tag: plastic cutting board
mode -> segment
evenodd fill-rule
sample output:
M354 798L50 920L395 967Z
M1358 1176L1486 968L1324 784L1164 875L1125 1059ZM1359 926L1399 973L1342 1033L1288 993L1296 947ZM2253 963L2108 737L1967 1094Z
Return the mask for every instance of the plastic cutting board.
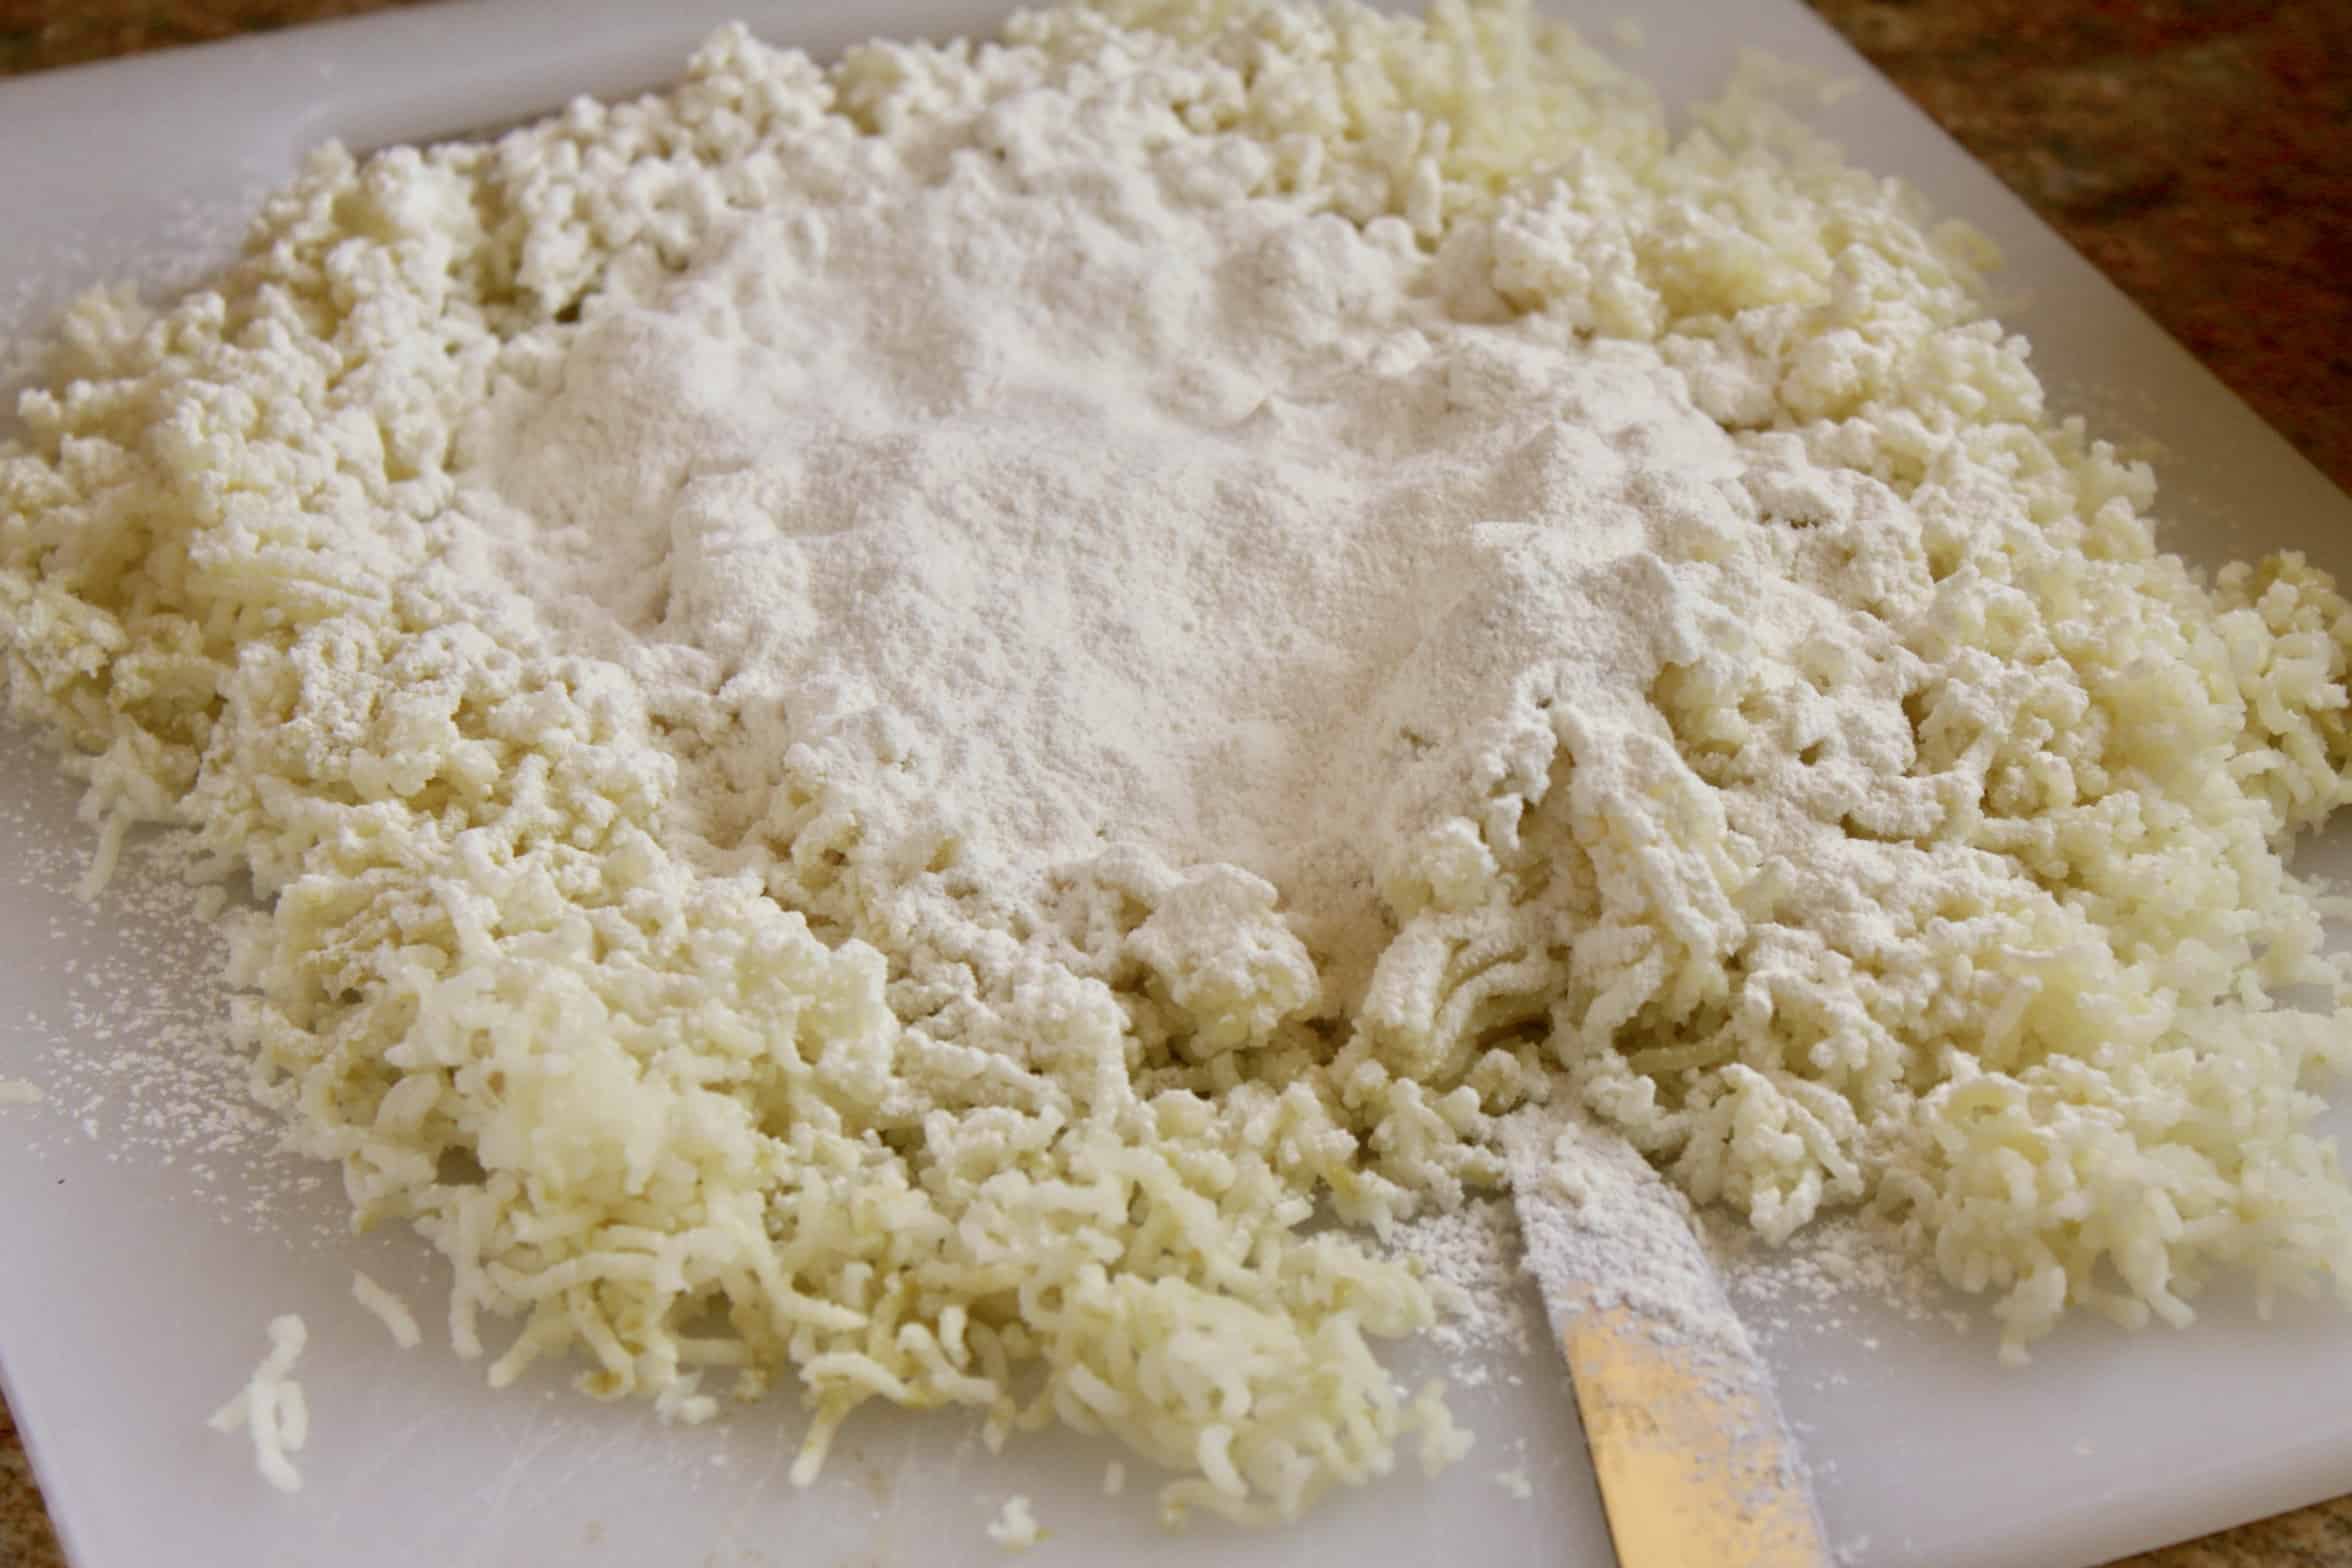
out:
M1105 1451L1062 1437L1032 1438L990 1457L957 1420L861 1415L809 1492L784 1484L800 1421L788 1398L689 1433L571 1395L557 1376L496 1396L441 1347L435 1268L409 1237L343 1238L333 1185L243 1139L196 1158L137 1135L138 1094L78 1096L58 1083L50 1104L0 1110L0 1369L68 1548L82 1568L188 1565L926 1565L997 1560L982 1531L1008 1493L1027 1492L1049 1533L1037 1563L1408 1565L1437 1561L1604 1565L1611 1561L1562 1372L1542 1345L1460 1399L1480 1446L1435 1484L1412 1477L1330 1502L1300 1529L1252 1536L1207 1523L1168 1537L1154 1525L1145 1466L1118 1499L1101 1495ZM2044 1345L2028 1375L1997 1367L1991 1338L1854 1310L1772 1335L1785 1399L1815 1458L1832 1537L1864 1568L2073 1568L2352 1490L2352 1316L2313 1307L2261 1328L2221 1301L2192 1332L2126 1337L2087 1326ZM946 0L830 5L473 0L0 84L0 323L34 321L70 290L118 275L183 276L222 248L237 200L286 176L303 148L332 135L359 147L501 125L585 92L647 87L671 76L708 23L745 13L765 36L827 54L865 35L945 34L985 24L1004 7ZM1680 102L1717 84L1750 45L1854 78L1856 89L1817 118L1873 169L1903 175L2007 251L2005 320L2027 332L2060 404L2160 442L2172 543L2205 558L2295 544L2343 574L2352 566L2352 505L1793 0L1656 0L1631 62ZM157 1049L156 1043L99 1038L91 982L178 991L169 935L116 902L91 915L70 896L56 846L81 842L70 789L25 735L0 733L0 1076L59 1077L58 1052ZM268 1317L304 1312L313 1336L301 1370L315 1414L302 1495L282 1498L256 1480L248 1450L201 1424L261 1356ZM428 1348L403 1355L347 1294L355 1264L406 1293L427 1320ZM1603 38L1627 0L1559 5ZM1517 1501L1496 1474L1520 1466L1535 1495ZM2322 843L2314 855L2352 868L2352 845Z

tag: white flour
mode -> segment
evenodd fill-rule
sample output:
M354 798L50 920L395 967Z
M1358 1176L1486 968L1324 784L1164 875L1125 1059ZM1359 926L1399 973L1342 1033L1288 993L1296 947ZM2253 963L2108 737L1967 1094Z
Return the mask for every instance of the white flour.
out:
M1155 912L1127 945L1181 1000L1199 970L1229 963L1283 971L1271 1016L1217 1022L1256 1036L1321 992L1305 956L1336 977L1324 1010L1350 1010L1393 927L1376 894L1375 851L1476 806L1542 696L1600 725L1633 723L1665 652L1690 648L1696 594L1657 553L1685 496L1737 471L1732 445L1651 349L1582 349L1531 326L1508 334L1454 317L1402 223L1357 227L1248 195L1267 155L1244 141L1155 158L1148 113L1067 132L1049 114L1004 112L977 138L1018 158L930 162L879 151L852 192L714 232L678 278L592 302L585 323L517 338L459 452L460 506L484 519L506 580L526 586L567 642L629 668L681 741L683 824L715 847L714 865L757 865L786 842L795 790L854 818L868 898L905 903L926 867L987 892L1017 928L1050 928L1054 878L1101 880L1137 892ZM1181 897L1160 890L1203 863L1234 865L1272 885L1305 953L1250 876L1212 869Z
M1754 1362L1754 1345L1728 1298L1720 1270L1684 1197L1662 1180L1622 1138L1556 1106L1524 1108L1505 1120L1502 1137L1515 1189L1533 1195L1517 1207L1524 1237L1526 1270L1543 1285L1551 1313L1624 1307L1650 1336L1673 1348L1678 1358L1732 1365Z
M27 1073L25 1088L42 1111L11 1128L28 1146L44 1150L66 1139L103 1143L109 1161L133 1161L163 1178L175 1202L199 1214L310 1245L348 1235L338 1216L304 1200L332 1182L318 1167L280 1155L283 1123L250 1097L251 1058L230 1037L220 888L190 886L185 840L143 834L123 849L121 870L98 905L75 896L91 869L88 843L56 837L73 798L54 778L9 778L0 809L0 838L20 853L11 894L20 907L50 910L22 954L49 982L25 989L27 1006L0 1021L13 1054L7 1067ZM317 1210L319 1224L298 1223L293 1215L306 1205ZM11 1099L0 1081L0 1107Z
M1483 1382L1490 1374L1483 1362L1498 1352L1525 1354L1545 1339L1540 1317L1529 1310L1523 1287L1524 1250L1517 1218L1509 1199L1473 1198L1450 1210L1436 1210L1396 1225L1391 1240L1401 1254L1421 1264L1444 1317L1430 1333L1433 1344L1461 1358L1462 1380Z
M1961 1308L1930 1262L1911 1252L1883 1221L1848 1216L1817 1223L1781 1247L1763 1246L1752 1231L1721 1214L1706 1216L1709 1250L1721 1261L1725 1283L1751 1332L1766 1338L1801 1327L1814 1332L1855 1333L1873 1317L1891 1315L1908 1323L1935 1323L1965 1336L1977 1320Z

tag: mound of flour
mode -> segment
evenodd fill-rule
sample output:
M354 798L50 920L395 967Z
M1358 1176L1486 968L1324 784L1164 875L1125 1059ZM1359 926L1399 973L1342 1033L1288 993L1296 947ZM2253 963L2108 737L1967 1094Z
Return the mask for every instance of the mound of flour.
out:
M1403 223L1358 226L1250 195L1267 155L1245 140L1152 154L1148 120L1082 132L1007 112L942 169L879 152L856 189L715 231L679 274L510 343L454 463L459 509L479 519L501 577L527 591L564 645L622 665L678 728L679 822L721 867L787 847L796 790L855 820L859 869L876 899L903 896L913 874L938 870L1039 929L1058 881L1198 873L1198 919L1176 906L1139 950L1181 966L1211 924L1292 966L1294 1003L1350 1011L1393 927L1376 891L1378 850L1475 806L1540 696L1597 725L1634 723L1665 657L1692 649L1702 596L1662 555L1693 494L1739 473L1737 453L1655 349L1459 320Z

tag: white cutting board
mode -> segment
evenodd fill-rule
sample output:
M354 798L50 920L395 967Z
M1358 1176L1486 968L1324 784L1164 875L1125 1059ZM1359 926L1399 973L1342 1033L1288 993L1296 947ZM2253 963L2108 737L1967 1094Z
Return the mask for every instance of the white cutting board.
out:
M1611 1560L1563 1375L1545 1349L1501 1363L1459 1402L1480 1447L1433 1485L1414 1476L1329 1502L1301 1529L1254 1536L1207 1524L1168 1538L1153 1525L1143 1466L1117 1501L1099 1495L1106 1452L1059 1436L1030 1439L994 1458L957 1421L876 1413L853 1421L824 1480L803 1494L783 1482L800 1424L788 1398L691 1433L571 1395L557 1378L495 1396L449 1355L435 1314L438 1272L412 1238L341 1236L339 1197L253 1134L187 1127L186 1042L165 1015L205 1006L184 959L190 916L74 901L72 792L24 735L0 729L0 1073L46 1083L46 1104L0 1110L0 1370L69 1551L83 1568L189 1565L933 1565L997 1560L981 1531L1008 1492L1028 1492L1051 1536L1031 1561L1193 1564L1606 1564ZM2311 1308L2262 1329L2220 1303L2193 1332L2130 1338L2084 1326L2041 1349L2029 1375L1996 1367L1991 1337L1851 1308L1770 1335L1787 1405L1814 1454L1831 1538L1870 1568L2072 1568L2352 1490L2352 1316ZM1005 8L985 0L883 0L870 4L476 0L0 85L0 339L75 287L121 275L184 276L220 250L223 206L287 175L301 148L330 135L363 146L498 125L593 91L658 83L711 21L747 12L766 35L828 53L863 35L964 31ZM2352 567L2352 505L1793 1L1662 0L1642 10L1648 44L1629 58L1679 102L1714 85L1746 45L1858 79L1821 122L1874 168L1904 175L2010 253L2008 321L2028 332L2059 398L2162 443L2173 541L2205 558L2292 543L2342 572ZM316 1418L298 1499L267 1491L243 1446L201 1425L265 1350L263 1323L288 1309L306 1314L313 1338L301 1368ZM355 1264L406 1293L427 1318L427 1348L402 1355L346 1293ZM1559 5L1603 37L1628 0ZM123 1028L92 1001L128 993L146 1024ZM1521 1502L1495 1481L1518 1466L1535 1490Z

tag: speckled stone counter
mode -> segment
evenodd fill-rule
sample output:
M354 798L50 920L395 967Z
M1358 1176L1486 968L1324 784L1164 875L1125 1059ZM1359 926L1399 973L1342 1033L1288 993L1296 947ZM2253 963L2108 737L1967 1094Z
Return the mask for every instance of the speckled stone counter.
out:
M1811 0L1870 58L2341 485L2352 489L2352 0ZM0 0L0 74L22 72L401 3L405 0ZM2141 1557L2116 1568L2352 1568L2352 1497ZM0 1568L61 1568L61 1558L11 1420L0 1405Z

